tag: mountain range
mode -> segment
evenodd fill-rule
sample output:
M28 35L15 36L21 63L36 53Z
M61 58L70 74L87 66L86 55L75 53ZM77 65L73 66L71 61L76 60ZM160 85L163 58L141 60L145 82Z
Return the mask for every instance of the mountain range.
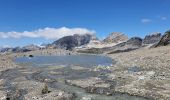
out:
M20 52L25 52L38 50L45 49L54 49L59 48L67 50L76 50L79 52L85 52L87 53L93 51L103 53L103 52L108 53L112 53L128 51L140 48L141 47L143 47L153 45L158 43L162 45L165 45L169 43L169 37L170 39L169 31L166 31L164 35L160 35L162 34L157 32L145 36L145 38L143 39L139 37L133 37L129 39L125 34L118 32L114 32L108 35L105 39L101 40L98 39L95 35L87 34L82 35L76 34L75 34L71 36L66 36L61 38L57 40L52 43L48 44L43 44L39 46L35 45L30 45L22 47L13 47L15 48L9 47L4 47L6 48L0 47L0 52L15 52L13 53ZM161 42L166 42L165 44Z

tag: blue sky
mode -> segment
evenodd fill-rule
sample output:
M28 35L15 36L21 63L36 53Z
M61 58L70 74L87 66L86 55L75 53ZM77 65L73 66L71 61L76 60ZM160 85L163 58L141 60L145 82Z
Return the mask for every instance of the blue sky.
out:
M0 46L7 45L14 46L18 46L16 45L22 46L28 44L32 44L49 43L55 40L60 37L68 34L64 33L62 32L71 32L70 35L73 32L81 32L79 33L89 32L93 33L95 31L97 36L102 39L112 32L122 32L129 36L129 37L136 36L144 37L147 34L154 32L164 32L170 28L170 0L0 0ZM53 33L49 32L54 32L54 38L50 37Z

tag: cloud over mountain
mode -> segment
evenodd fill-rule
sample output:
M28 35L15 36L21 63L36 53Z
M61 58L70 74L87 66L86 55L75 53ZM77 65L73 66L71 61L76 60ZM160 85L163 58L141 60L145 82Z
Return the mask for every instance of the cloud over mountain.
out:
M24 37L33 38L38 38L53 39L58 39L62 37L76 34L95 34L95 31L93 30L89 30L85 28L69 28L65 27L57 28L51 28L47 27L43 29L40 29L33 31L16 32L15 31L7 32L0 32L0 38L20 38Z

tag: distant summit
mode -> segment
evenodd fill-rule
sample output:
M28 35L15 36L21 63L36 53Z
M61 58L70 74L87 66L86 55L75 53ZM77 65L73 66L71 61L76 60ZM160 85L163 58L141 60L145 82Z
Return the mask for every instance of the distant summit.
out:
M124 42L128 40L128 37L122 33L118 32L114 32L112 33L102 41L105 43L117 43Z

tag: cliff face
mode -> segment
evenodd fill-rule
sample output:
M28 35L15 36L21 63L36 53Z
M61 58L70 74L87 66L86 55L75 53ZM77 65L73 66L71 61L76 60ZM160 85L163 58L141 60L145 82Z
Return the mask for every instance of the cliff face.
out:
M157 43L161 38L161 33L156 33L149 35L145 36L144 41L143 39L143 44L150 44Z
M58 48L66 49L67 50L71 50L75 47L81 46L89 43L92 37L92 36L88 34L82 35L80 35L76 34L72 36L68 36L61 38L58 40L52 43L52 45Z
M103 42L108 43L117 43L124 42L128 40L128 37L125 35L121 33L117 32L114 32L112 33L107 37L103 40Z

